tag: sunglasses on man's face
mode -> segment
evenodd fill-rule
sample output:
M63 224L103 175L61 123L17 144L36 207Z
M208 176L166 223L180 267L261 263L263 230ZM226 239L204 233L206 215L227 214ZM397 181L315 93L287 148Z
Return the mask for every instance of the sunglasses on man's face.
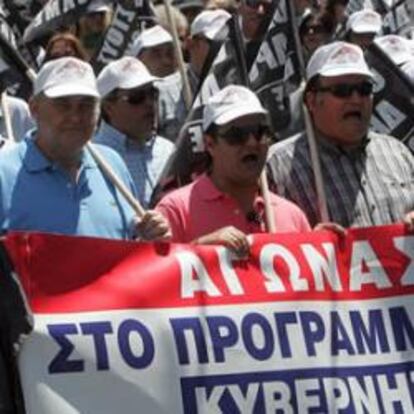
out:
M373 84L368 81L365 81L357 83L341 83L329 86L323 87L321 86L316 88L316 92L329 92L334 96L338 98L347 98L351 97L354 92L357 92L360 96L365 97L370 96L373 91Z
M125 94L119 95L118 98L120 100L126 102L131 105L139 105L143 103L147 98L152 100L156 100L158 97L158 90L154 88L150 88L152 89L145 89L132 92Z
M328 33L324 26L320 25L308 25L310 26L306 26L304 30L304 34L319 34Z
M234 146L237 145L241 145L245 144L248 140L250 136L253 136L257 142L262 142L265 138L269 138L271 134L270 129L267 125L250 125L242 127L233 126L223 131L218 130L217 135L225 140L227 144Z

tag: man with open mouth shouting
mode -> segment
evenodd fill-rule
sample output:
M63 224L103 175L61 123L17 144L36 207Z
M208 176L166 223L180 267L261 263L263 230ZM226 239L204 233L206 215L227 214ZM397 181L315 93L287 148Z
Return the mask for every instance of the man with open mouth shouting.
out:
M156 207L169 221L173 235L172 241L178 242L204 244L222 244L232 249L240 256L248 256L249 246L246 234L264 232L264 201L259 188L259 178L265 165L270 138L268 114L255 94L243 86L230 85L215 94L208 100L204 109L203 120L204 140L210 163L208 171L190 184L166 195ZM275 221L277 232L297 232L310 230L309 224L303 212L292 203L274 194L270 194L270 209Z
M363 53L359 46L344 42L334 42L316 49L307 67L307 82L304 94L304 101L310 115L320 166L322 187L326 195L326 205L330 220L345 227L381 225L401 221L405 216L407 222L411 222L409 213L414 209L414 157L403 143L389 136L377 134L369 130L372 107L373 77L364 59ZM311 162L310 148L307 133L302 133L275 145L271 150L271 156L268 161L268 170L273 189L279 194L298 204L305 212L311 224L321 221L320 205L323 200L316 190L314 169Z

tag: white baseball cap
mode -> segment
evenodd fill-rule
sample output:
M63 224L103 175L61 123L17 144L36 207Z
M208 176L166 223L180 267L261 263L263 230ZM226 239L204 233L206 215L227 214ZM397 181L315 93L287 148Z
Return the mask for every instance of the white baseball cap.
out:
M206 10L198 14L192 23L190 32L191 36L200 35L200 34L204 36L208 39L213 40L219 36L220 34L220 38L225 38L227 34L223 28L224 27L226 23L231 17L230 13L226 12L227 11L220 9L215 10ZM223 29L223 33L221 33L222 29Z
M99 92L102 98L103 98L116 89L131 89L155 82L161 79L152 75L151 75L146 66L138 59L130 56L125 56L106 65L100 73L97 80Z
M111 2L103 0L93 0L95 1L90 2L87 8L86 12L87 14L92 13L99 13L108 12L112 10Z
M41 68L34 82L33 89L33 94L37 95L41 92L50 98L54 98L66 96L83 95L99 98L99 93L97 87L96 77L90 64L74 57L62 57L45 63Z
M246 115L260 114L265 116L269 113L262 105L255 93L243 86L237 85L229 85L210 97L205 105L203 115L203 130L205 131L209 128L211 124L222 125L226 124L236 119Z
M308 81L312 79L314 76L319 75L326 77L333 77L345 75L363 75L373 77L373 76L364 58L362 49L357 45L341 41L336 41L320 47L314 52L307 66L306 72Z
M173 44L173 39L170 33L161 26L157 25L142 31L138 37L134 41L129 51L129 55L137 57L143 49L148 48L154 47L162 44L169 43Z
M409 61L413 57L409 41L401 36L395 35L384 35L373 40L390 58L397 66L401 65Z
M358 34L367 33L371 33L376 34L380 31L382 23L380 14L379 14L373 10L368 9L365 9L352 13L349 17L346 23L346 31L351 31Z

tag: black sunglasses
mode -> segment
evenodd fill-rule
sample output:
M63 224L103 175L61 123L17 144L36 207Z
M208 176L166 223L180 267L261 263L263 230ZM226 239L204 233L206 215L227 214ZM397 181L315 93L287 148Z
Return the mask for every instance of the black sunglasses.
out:
M362 82L356 83L351 84L345 83L336 84L331 86L322 87L316 87L316 92L329 92L334 96L338 98L348 98L352 95L355 90L360 96L366 97L372 94L373 90L373 84L367 80Z
M320 25L308 25L310 26L306 26L303 32L305 33L303 34L319 34L328 33L328 31L324 26Z
M154 88L149 88L151 89L145 89L132 92L125 94L118 95L118 99L128 103L131 105L139 105L141 104L148 98L152 100L156 100L158 97L158 90Z
M242 145L246 143L251 135L255 138L257 142L261 142L265 138L270 138L271 132L269 126L265 125L247 125L249 126L239 127L233 126L229 128L224 131L217 130L217 135L225 140L227 144L234 146L237 145Z

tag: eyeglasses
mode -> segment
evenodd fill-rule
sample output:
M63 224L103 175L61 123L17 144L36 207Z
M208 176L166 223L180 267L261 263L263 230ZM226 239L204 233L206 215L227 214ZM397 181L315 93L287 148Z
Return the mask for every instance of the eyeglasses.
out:
M304 28L304 34L321 34L328 33L328 32L324 26L320 25L309 25Z
M338 98L350 98L353 92L357 92L361 97L366 97L372 94L373 90L373 84L368 81L363 81L363 82L351 84L343 83L333 85L324 87L318 87L314 90L317 92L329 92L334 96Z
M148 98L152 100L156 100L158 97L158 90L154 88L149 88L151 89L145 89L132 92L131 92L127 94L118 95L118 99L122 101L126 102L131 105L140 105Z
M257 0L244 0L244 3L249 7L253 9L257 9L262 5L264 9L269 9L272 7L273 3L273 1Z
M267 125L248 125L250 126L239 127L233 126L223 131L218 130L217 135L225 140L227 144L232 146L245 144L248 140L250 136L253 136L257 142L262 142L264 138L268 138L271 134L270 129Z

